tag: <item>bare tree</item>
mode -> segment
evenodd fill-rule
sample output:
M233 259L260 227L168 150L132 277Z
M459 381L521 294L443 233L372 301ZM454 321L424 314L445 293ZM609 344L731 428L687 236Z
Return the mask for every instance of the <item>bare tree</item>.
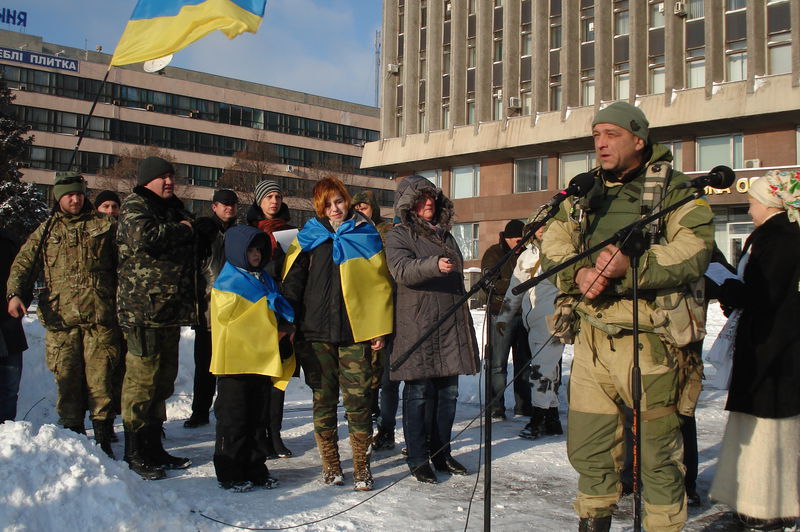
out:
M160 157L174 164L174 158L167 152L156 146L137 146L132 149L124 149L111 167L100 169L96 179L96 189L101 190L111 190L118 191L123 198L129 194L137 184L138 169L141 162L146 158L152 156ZM182 199L193 196L184 176L176 176L175 195Z
M275 178L274 174L280 167L278 156L273 145L267 142L256 140L247 141L246 148L236 153L232 164L226 168L218 182L219 186L236 191L240 199L240 203L246 205L254 202L254 192L256 184L260 181L270 177Z

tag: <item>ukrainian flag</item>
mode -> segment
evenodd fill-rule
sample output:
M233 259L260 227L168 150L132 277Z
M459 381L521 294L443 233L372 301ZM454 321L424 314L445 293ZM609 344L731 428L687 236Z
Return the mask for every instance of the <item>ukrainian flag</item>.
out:
M246 31L255 33L263 18L266 0L139 0L120 40L111 61L111 65L125 65L160 58L176 52L213 31L219 29L229 37L233 38Z
M333 240L333 260L340 268L341 287L347 313L355 342L362 342L393 333L393 291L382 242L376 228L363 220L356 224L356 215L340 225L333 234L316 218L309 219L287 250L283 271L284 278L301 251L309 251L329 239Z
M290 304L279 294L277 284L265 273L261 279L240 270L227 261L212 287L210 309L211 313L212 355L210 373L217 375L244 374L257 374L271 376L276 387L284 390L295 369L294 356L283 364L280 357L277 313L289 321L294 321L294 312Z

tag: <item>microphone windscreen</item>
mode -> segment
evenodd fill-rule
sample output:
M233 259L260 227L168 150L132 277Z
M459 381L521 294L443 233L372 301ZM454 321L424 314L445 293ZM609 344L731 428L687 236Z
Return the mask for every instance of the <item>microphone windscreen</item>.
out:
M570 181L568 189L568 193L580 197L585 196L594 185L595 181L595 176L594 172L584 172L573 177Z
M730 188L733 184L735 180L735 174L733 170L726 166L720 165L713 168L709 174L710 177L709 184L712 188L723 189Z

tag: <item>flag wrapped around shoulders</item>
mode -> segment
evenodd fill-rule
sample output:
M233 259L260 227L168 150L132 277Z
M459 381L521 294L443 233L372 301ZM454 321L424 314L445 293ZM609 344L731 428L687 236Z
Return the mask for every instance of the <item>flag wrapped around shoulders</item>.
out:
M160 58L176 52L213 31L219 29L229 37L233 38L246 31L255 33L263 18L266 0L139 0L121 37L111 61L111 65L125 65Z
M294 312L291 306L279 292L276 282L264 272L259 278L226 262L212 288L211 306L212 358L210 368L211 373L217 375L244 374L258 374L272 376L276 387L284 390L295 369L294 357L282 364L279 350L278 317L282 317L288 321L294 321Z
M348 317L355 342L364 342L393 332L393 290L381 239L375 227L362 219L357 222L358 214L354 216L340 225L333 233L314 217L307 222L287 250L283 271L284 279L300 252L311 250L329 239L333 240L332 259L340 267L341 288Z

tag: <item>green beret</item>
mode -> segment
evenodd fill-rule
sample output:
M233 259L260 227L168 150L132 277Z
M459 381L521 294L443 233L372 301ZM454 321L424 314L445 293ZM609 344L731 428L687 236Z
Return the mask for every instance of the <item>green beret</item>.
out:
M625 129L647 142L649 134L649 123L643 112L638 108L626 102L619 101L612 104L598 111L592 123L592 127L599 123L608 123L616 125Z

